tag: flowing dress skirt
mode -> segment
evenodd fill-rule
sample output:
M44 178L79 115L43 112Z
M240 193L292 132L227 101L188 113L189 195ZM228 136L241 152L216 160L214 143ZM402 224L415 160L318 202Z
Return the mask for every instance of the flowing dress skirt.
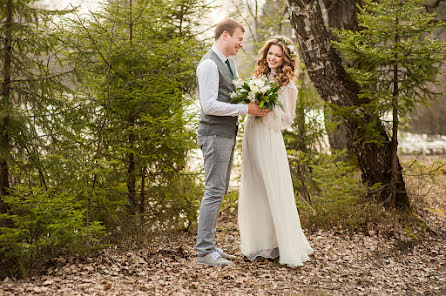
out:
M302 230L295 202L294 194L287 155L281 131L277 129L270 129L261 124L261 119L248 118L242 142L242 170L238 214L239 227L241 242L241 251L244 255L253 260L259 256L270 258L280 257L279 263L292 267L300 266L309 259L308 255L313 252Z

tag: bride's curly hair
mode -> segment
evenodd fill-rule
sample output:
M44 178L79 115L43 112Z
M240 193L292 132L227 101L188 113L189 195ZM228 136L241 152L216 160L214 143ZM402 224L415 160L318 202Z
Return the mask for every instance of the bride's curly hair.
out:
M267 41L263 48L259 52L260 56L257 61L257 66L254 71L254 77L260 77L263 75L267 76L272 72L267 63L267 55L269 50L272 45L276 45L282 48L283 56L283 61L281 66L277 70L275 78L276 83L280 86L287 85L290 81L294 79L298 73L297 72L298 59L297 54L294 53L294 47L292 41L287 38L283 37L277 37ZM293 46L293 54L290 54L290 50L287 46Z

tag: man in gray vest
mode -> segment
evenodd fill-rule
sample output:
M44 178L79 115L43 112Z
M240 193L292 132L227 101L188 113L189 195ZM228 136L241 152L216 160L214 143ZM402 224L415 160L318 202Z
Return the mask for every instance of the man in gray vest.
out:
M228 259L232 257L215 246L215 239L216 222L222 201L228 190L233 155L238 127L238 115L250 114L257 116L262 116L269 112L266 108L260 109L256 103L244 104L230 104L229 94L236 89L231 81L237 78L237 71L236 66L231 56L236 55L239 49L243 47L244 27L235 20L229 18L220 22L215 29L215 41L213 46L203 57L197 68L197 73L201 111L201 115L197 139L199 145L203 153L205 174L205 190L200 209L197 239L198 263L211 266L218 265L222 266L232 264Z

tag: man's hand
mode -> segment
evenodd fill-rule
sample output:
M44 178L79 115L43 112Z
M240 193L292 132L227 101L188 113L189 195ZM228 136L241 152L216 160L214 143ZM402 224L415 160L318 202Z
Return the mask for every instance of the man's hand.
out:
M262 109L260 108L259 107L258 103L249 103L248 106L248 114L255 116L261 116L265 115L270 112L270 110L264 107Z

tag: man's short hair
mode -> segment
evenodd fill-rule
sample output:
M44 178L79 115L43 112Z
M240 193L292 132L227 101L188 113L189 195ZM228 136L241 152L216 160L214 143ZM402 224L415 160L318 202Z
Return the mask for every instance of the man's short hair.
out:
M235 31L238 27L242 32L245 32L245 30L241 24L235 20L231 18L227 18L218 23L216 27L214 34L215 40L219 39L225 30L226 31L232 36Z

